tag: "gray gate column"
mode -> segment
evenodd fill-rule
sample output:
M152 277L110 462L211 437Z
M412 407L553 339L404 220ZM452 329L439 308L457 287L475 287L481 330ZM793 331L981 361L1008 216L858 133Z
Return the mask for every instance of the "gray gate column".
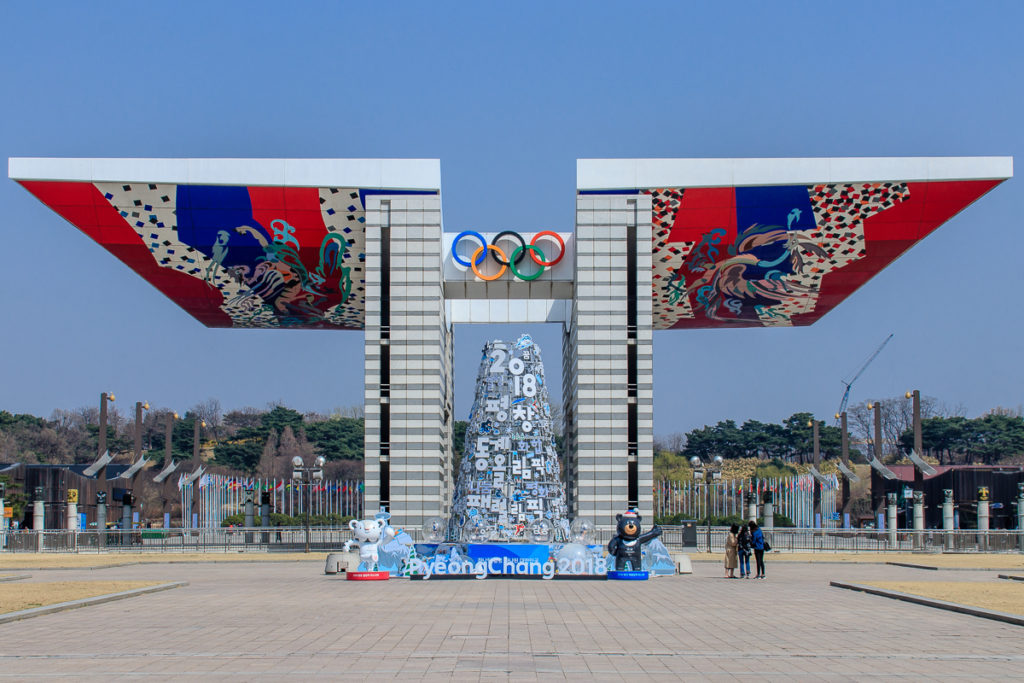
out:
M573 353L569 364L573 370L566 408L571 417L569 450L574 453L572 467L575 477L572 497L577 515L591 518L597 525L612 525L616 513L635 506L649 521L653 519L652 296L652 251L651 198L647 195L581 195L577 197L575 289L567 342Z
M436 195L367 196L366 215L365 400L365 487L366 515L373 515L381 505L387 506L397 526L419 526L426 517L448 515L450 498L451 440L453 393L451 362L451 335L442 294L442 260L440 198Z

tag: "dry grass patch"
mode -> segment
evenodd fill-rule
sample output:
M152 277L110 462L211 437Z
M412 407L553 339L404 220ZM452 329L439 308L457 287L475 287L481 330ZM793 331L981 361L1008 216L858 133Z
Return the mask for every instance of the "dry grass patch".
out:
M31 553L19 553L0 556L0 568L5 570L34 568L51 569L65 569L103 567L133 563L151 563L168 564L188 562L248 562L271 561L275 562L306 561L324 562L327 551L319 551L308 553L135 553L87 554Z
M917 596L1018 615L1024 616L1024 585L1005 581L979 582L921 581L914 582L902 581L879 581L864 583L870 586L910 594Z
M135 581L75 581L71 582L51 582L0 584L0 614L50 605L80 599L105 595L156 585L161 582Z
M786 552L772 552L765 555L766 564L777 562L789 562L812 563L818 562L835 563L866 563L881 564L893 562L952 569L1000 569L1015 570L1024 569L1024 554L930 554L867 552L862 553L802 552ZM709 561L722 562L723 553L690 553L691 561Z

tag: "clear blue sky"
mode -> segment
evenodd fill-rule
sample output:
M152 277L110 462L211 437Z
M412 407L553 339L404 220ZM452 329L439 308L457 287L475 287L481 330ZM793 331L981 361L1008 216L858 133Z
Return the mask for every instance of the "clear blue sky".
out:
M595 157L1022 155L1022 3L665 3L259 3L48 3L7 3L0 31L0 156L279 157L440 157L445 229L572 229L576 158ZM778 421L802 409L830 417L841 399L841 381L892 331L896 338L854 387L853 400L892 396L911 388L965 407L969 415L1024 402L1021 350L1024 235L1020 223L1020 181L1014 178L933 234L811 328L661 332L655 335L655 433L668 434L728 418ZM5 265L0 271L0 409L48 416L52 409L97 404L100 391L114 391L123 410L139 399L181 410L214 396L228 409L280 400L297 409L325 411L362 402L362 335L357 332L206 330L125 266L6 178L0 184L0 225ZM458 327L456 336L457 416L467 415L482 340L530 331L545 347L549 376L557 385L560 336L555 326Z

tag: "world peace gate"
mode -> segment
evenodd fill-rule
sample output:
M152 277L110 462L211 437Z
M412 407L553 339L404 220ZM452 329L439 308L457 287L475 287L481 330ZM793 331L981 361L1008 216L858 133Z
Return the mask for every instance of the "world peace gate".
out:
M367 510L386 507L401 525L418 526L427 518L450 516L453 500L453 325L460 323L558 323L562 331L562 409L566 456L563 465L569 514L604 522L626 507L652 514L652 331L715 327L786 327L812 324L915 243L1012 175L1012 159L1001 157L962 158L674 159L578 160L575 230L559 231L524 225L516 230L443 232L438 160L74 159L13 158L8 175L209 327L363 330L365 349L365 465Z

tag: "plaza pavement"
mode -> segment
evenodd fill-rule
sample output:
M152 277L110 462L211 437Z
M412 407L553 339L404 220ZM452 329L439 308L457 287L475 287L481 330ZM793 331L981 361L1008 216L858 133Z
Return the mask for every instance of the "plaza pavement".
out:
M188 587L0 625L0 678L56 677L80 680L198 678L249 680L296 678L443 680L713 680L1014 679L1024 672L1021 627L830 587L829 580L993 580L997 571L929 571L882 565L769 563L767 581L722 579L719 564L695 562L694 574L639 582L497 580L352 582L323 574L323 555L308 563L152 564L93 570L33 571L27 581L98 580L189 581Z

